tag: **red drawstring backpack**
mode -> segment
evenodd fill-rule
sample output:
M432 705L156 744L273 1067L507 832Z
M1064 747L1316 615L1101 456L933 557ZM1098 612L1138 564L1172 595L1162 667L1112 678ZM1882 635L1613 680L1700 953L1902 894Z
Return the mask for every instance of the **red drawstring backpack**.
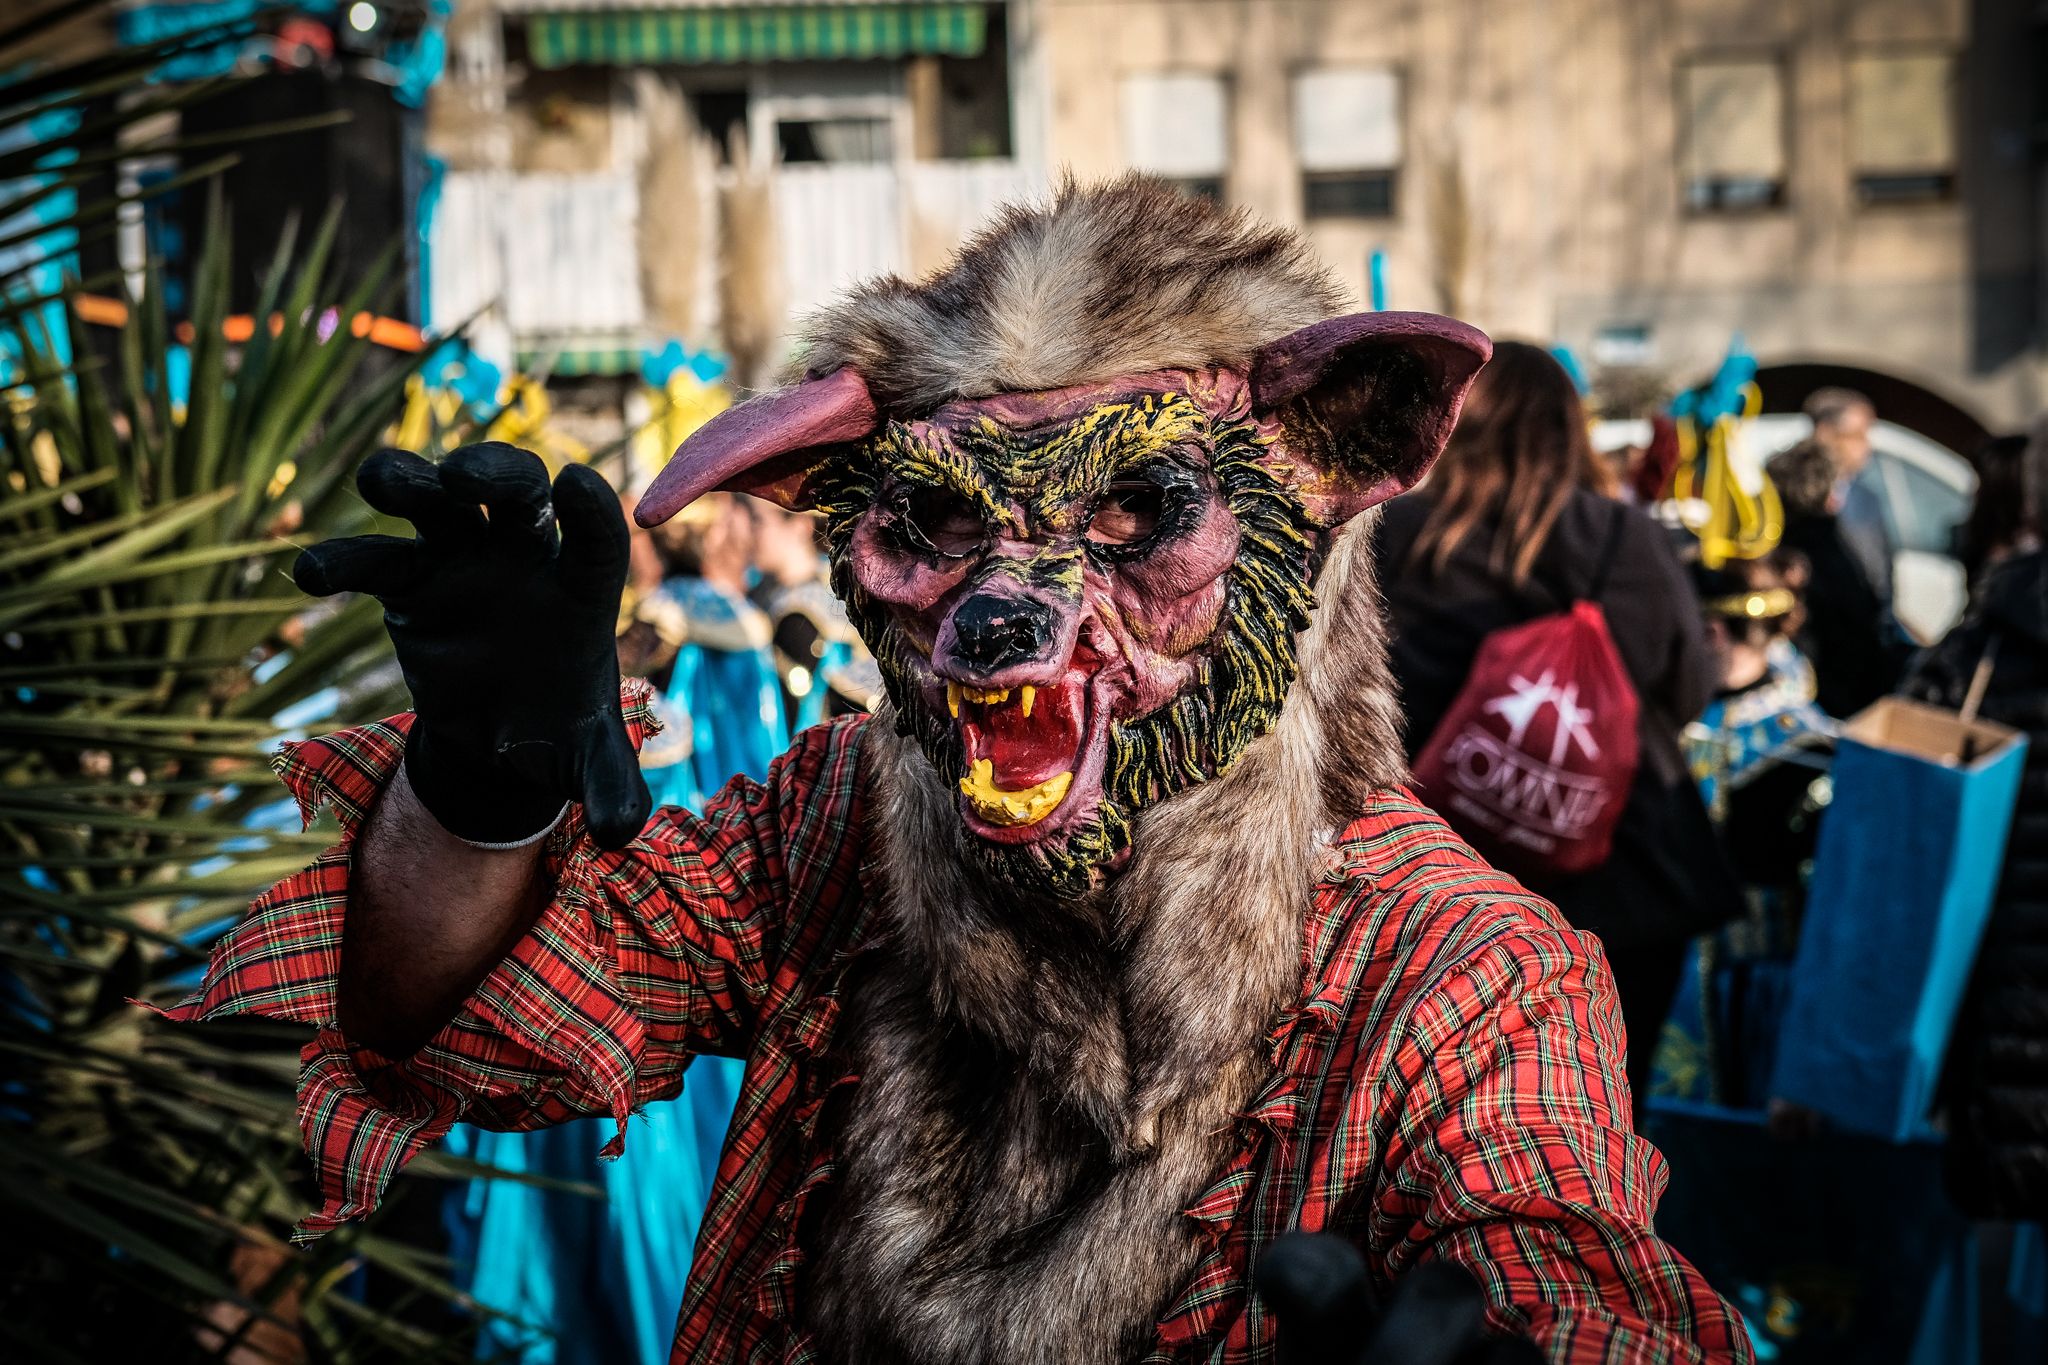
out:
M1567 610L1494 631L1482 641L1467 680L1414 764L1414 783L1425 801L1496 866L1519 876L1545 878L1586 871L1605 863L1638 766L1637 696L1610 634L1600 598L1615 555L1626 512L1617 507L1591 585Z

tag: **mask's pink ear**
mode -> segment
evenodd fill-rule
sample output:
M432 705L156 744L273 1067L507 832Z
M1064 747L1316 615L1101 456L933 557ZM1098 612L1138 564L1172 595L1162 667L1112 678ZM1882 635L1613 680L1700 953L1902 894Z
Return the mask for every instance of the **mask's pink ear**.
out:
M1280 423L1284 438L1274 449L1274 462L1292 465L1291 476L1318 525L1336 527L1419 481L1445 446L1472 378L1491 355L1490 339L1473 327L1446 317L1421 313L1377 312L1346 316L1307 326L1262 348L1254 359L1250 377L1253 408Z
M635 508L635 520L644 527L656 526L702 495L717 489L754 494L796 511L810 507L807 485L827 448L869 435L878 425L878 413L864 380L856 371L844 368L728 408L689 437L660 471Z

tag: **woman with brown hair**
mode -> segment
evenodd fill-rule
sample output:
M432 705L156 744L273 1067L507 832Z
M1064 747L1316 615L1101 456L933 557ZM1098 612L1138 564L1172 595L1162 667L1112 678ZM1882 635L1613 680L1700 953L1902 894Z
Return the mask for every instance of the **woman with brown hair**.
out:
M1392 665L1404 699L1410 760L1423 749L1467 679L1482 641L1495 631L1560 611L1594 591L1638 701L1639 766L1606 863L1532 888L1553 901L1574 925L1603 939L1629 1031L1628 1073L1640 1117L1652 1056L1692 936L1733 916L1741 904L1703 806L1680 757L1678 732L1704 709L1713 681L1697 602L1664 532L1645 515L1614 500L1611 473L1591 450L1585 413L1568 372L1540 346L1503 341L1474 384L1449 445L1424 486L1386 506L1377 531L1376 556L1393 628Z

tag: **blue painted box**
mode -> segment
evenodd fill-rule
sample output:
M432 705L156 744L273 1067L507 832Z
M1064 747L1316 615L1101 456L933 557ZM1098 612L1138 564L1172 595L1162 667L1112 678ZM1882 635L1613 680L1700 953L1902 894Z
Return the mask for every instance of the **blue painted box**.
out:
M1847 1130L1902 1142L1923 1133L1956 1014L1991 910L2025 757L2026 738L2012 729L1899 698L1887 698L1846 724L1833 767L1833 801L1824 817L1771 1090L1774 1095L1813 1108Z

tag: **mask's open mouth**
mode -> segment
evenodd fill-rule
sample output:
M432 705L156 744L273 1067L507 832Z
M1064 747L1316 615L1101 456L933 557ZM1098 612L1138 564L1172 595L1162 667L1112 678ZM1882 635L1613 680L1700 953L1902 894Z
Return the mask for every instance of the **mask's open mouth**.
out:
M1069 822L1055 817L1065 807L1092 804L1077 798L1099 792L1100 760L1091 733L1086 676L1074 673L1058 684L981 690L948 681L945 702L960 731L967 770L959 781L964 814L976 834L1003 842L1027 842Z

